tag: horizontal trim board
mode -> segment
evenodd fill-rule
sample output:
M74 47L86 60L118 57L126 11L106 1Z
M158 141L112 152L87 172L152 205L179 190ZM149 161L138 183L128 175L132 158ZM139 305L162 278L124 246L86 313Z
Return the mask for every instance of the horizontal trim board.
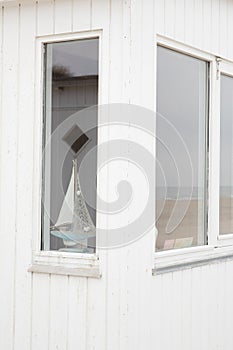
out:
M157 45L160 46L165 47L167 48L190 56L196 58L210 62L215 60L216 58L215 54L206 51L184 43L176 40L172 38L162 36L158 34L157 35Z
M63 266L48 265L38 264L33 264L28 270L28 272L46 274L53 274L58 275L73 276L84 277L101 278L100 268L96 267L83 267L71 268Z
M218 52L211 51L209 50L201 49L194 45L180 41L172 37L161 35L160 33L156 33L156 39L157 45L165 47L175 51L183 53L199 59L205 60L209 62L213 61L217 58L224 61L229 63L233 63L233 59L228 57L229 56L221 54Z
M4 6L8 7L11 6L18 6L22 4L35 4L36 2L36 0L0 0L0 6Z
M155 268L152 270L152 274L154 275L158 275L166 273L178 271L187 269L191 269L197 267L203 266L211 264L225 262L223 261L229 260L233 260L233 255L225 257L219 257L207 259L200 260L195 262L189 263L178 264L174 266L169 266L161 268Z
M100 278L101 275L98 256L94 254L84 254L70 253L51 251L40 251L38 252L34 252L33 255L32 264L28 270L28 272L41 273L64 275L78 276L87 277Z
M206 252L206 255L200 256L198 258L198 253L197 251L197 256L194 258L187 259L183 261L181 260L179 263L179 260L172 262L166 262L164 258L164 263L162 257L159 258L159 262L157 261L155 262L155 266L153 270L152 269L152 274L155 276L161 274L166 273L183 270L186 269L191 269L197 267L203 266L216 263L220 263L225 261L229 261L233 260L233 248L231 247L227 247L223 248L217 248L213 249L213 251Z

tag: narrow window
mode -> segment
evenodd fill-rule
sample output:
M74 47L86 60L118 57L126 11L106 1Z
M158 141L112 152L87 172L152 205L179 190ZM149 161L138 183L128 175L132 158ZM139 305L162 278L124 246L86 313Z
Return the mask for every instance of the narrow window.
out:
M93 118L93 110L87 108L98 104L98 38L50 43L45 44L44 51L44 121L43 178L42 209L42 250L56 250L68 252L95 252L95 236L96 216L95 205L91 206L85 200L85 189L88 189L92 204L96 202L96 169L97 165L96 156L93 152L81 177L79 172L82 161L87 156L89 151L95 149L97 142L97 128L93 127L93 119L91 124L92 128L85 128L89 117ZM94 126L97 124L97 113L94 112L95 121Z
M221 120L220 125L220 234L226 234L233 233L233 163L232 159L233 141L233 78L229 76L221 74L221 93L220 116Z
M205 61L175 51L158 45L157 70L157 122L156 131L157 139L156 192L156 208L158 236L156 246L157 251L203 245L207 243L207 212L206 208L207 186L207 133L208 111L208 75L209 63Z

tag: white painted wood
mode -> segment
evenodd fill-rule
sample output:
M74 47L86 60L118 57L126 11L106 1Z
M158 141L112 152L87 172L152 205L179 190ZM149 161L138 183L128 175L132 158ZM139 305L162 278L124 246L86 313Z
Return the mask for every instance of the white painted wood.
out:
M164 0L164 8L165 14L164 23L165 29L164 34L169 37L172 37L172 39L175 35L175 26L177 23L178 22L174 21L174 15L176 15L176 1L174 0L168 1L170 0Z
M155 14L156 28L158 33L162 35L166 34L165 33L164 31L165 23L165 0L157 0L159 1L155 1Z
M153 234L149 233L135 242L130 244L122 250L122 258L126 263L127 268L124 278L126 281L122 287L121 294L124 298L125 303L127 310L128 319L125 320L126 329L123 329L125 336L125 347L130 348L138 348L142 349L151 347L151 343L150 339L153 333L152 324L153 320L149 315L149 311L151 306L150 301L153 297L151 285L151 279L149 274L144 271L150 271L150 267L152 263L150 254ZM153 3L149 0L146 5L142 2L131 2L130 12L131 16L130 27L131 50L129 55L130 61L129 65L130 69L129 74L130 78L129 91L131 103L138 103L143 106L153 108L154 106L154 99L153 95L154 89L153 82L154 62L154 51L153 26L146 23L150 17L153 24ZM133 128L129 128L128 137L132 142L135 141L136 134ZM144 312L148 314L147 327L144 327L143 316ZM129 162L128 171L128 178L133 171L134 165ZM134 214L132 211L128 213L129 221L134 219ZM137 18L140 17L140 13L143 14L141 23L137 23ZM128 292L124 297L124 285L128 287ZM147 90L151 92L145 97L148 86L152 86ZM129 322L130 317L133 321ZM152 187L149 191L153 191ZM134 305L138 305L137 309ZM145 254L146 250L149 253Z
M142 29L142 21L138 21L138 16L143 10L143 5L141 0L131 1L130 6L130 28L131 28L129 33L130 37L130 51L129 55L130 63L129 61L130 77L130 97L131 103L136 104L137 102L140 104L142 93L142 57L141 59L142 51L143 40Z
M97 249L102 266L102 276L101 280L93 279L88 279L87 305L86 322L86 349L93 349L100 350L107 347L107 333L106 329L107 317L107 302L106 304L107 292L106 279L108 264L108 251L99 249ZM108 103L109 95L109 59L110 61L109 52L110 24L110 8L111 4L110 0L91 0L91 21L90 25L92 30L101 30L101 37L99 50L100 52L100 57L99 74L100 78L99 87L99 104ZM103 177L98 181L103 181L108 187L108 179ZM101 190L100 182L97 184L100 197L102 196L102 190ZM101 112L98 117L100 124L104 121L101 118ZM101 143L101 129L98 134L98 138ZM101 159L101 153L98 157L98 163ZM98 215L97 217L97 226L98 224ZM99 303L95 303L97 299Z
M187 45L182 42L176 40L176 37L175 39L171 39L164 36L158 35L157 36L157 43L163 46L170 48L174 50L203 60L211 62L215 60L215 56L212 54L203 50L199 49L198 47Z
M34 112L34 84L35 42L36 20L35 22L36 8L35 3L26 3L21 5L20 9L19 38L20 42L19 51L18 92L18 119L21 121L18 126L17 169L17 191L16 230L15 269L15 326L14 349L22 349L29 350L31 346L30 342L31 318L31 275L27 273L27 269L31 261L31 238L32 226L31 222L32 212L32 185L33 165L30 160L33 156L33 150L31 146L33 142L33 120L32 116ZM22 328L22 314L23 316L23 322L24 326ZM23 24L27 21L27 27Z
M86 350L86 342L87 322L86 318L87 312L87 291L88 293L87 284L88 282L86 278L69 277L68 284L69 289L68 292L68 314L67 333L68 331L67 338L67 350L72 350L77 348L78 344L81 344L80 347Z
M218 340L216 335L217 329L217 320L218 316L217 311L217 303L215 298L218 298L217 294L218 284L218 280L219 276L218 271L218 266L210 265L208 275L209 275L208 282L209 287L208 288L208 298L209 302L208 303L209 323L208 332L207 330L208 338L208 345L210 348L213 347L217 347L217 342Z
M195 47L197 47L201 49L203 48L203 24L204 26L203 19L203 1L201 0L195 0L194 9L194 43ZM206 0L208 1L210 0Z
M86 254L62 253L52 252L34 252L33 257L33 262L28 271L32 272L63 275L72 276L80 276L97 278L101 278L101 273L98 256L91 254Z
M231 346L233 342L233 335L231 331L230 330L230 325L232 320L233 304L232 296L233 290L233 286L230 279L228 277L231 273L233 266L232 262L227 262L226 264L226 268L225 272L226 276L225 295L225 302L226 306L224 316L225 314L225 320L224 322L226 326L225 331L225 346L227 350L230 350Z
M168 251L160 252L155 254L155 267L153 271L154 275L167 271L176 269L180 266L184 269L188 268L189 269L195 266L202 265L210 264L225 260L231 259L230 257L233 251L231 245L227 244L224 246L222 242L222 246L215 248L209 247L207 246L190 248L190 251L186 249L181 250L177 251Z
M210 1L203 1L203 42L203 49L204 47L206 51L211 52L212 37L211 26L212 7L212 2Z
M114 350L120 349L121 330L120 332L121 312L122 305L120 303L121 297L120 293L121 281L121 269L118 262L121 258L121 249L111 249L113 250L108 250L105 263L106 263L106 271L105 269L106 278L109 282L106 288L106 304L112 306L106 308L106 339L104 344L107 349L111 347ZM108 100L111 103L116 103L123 100L123 82L122 75L124 63L124 57L122 48L123 34L123 0L112 0L110 4L110 9L111 23L109 35L109 55L111 59L109 63L109 68L108 87L109 85ZM107 140L113 139L114 133L111 127L108 131ZM111 168L108 172L108 177L112 173ZM118 329L116 332L116 322L118 325ZM109 194L104 197L108 199ZM110 184L108 182L108 188L110 188ZM111 271L115 271L112 275Z
M2 84L3 66L3 42L4 18L4 11L3 7L0 7L0 16L1 20L0 33L0 66L0 87L1 85L0 94L0 107L2 111ZM1 160L1 156L0 154L0 158Z
M206 294L206 289L208 289L208 278L205 277L208 276L208 266L202 266L200 270L200 279L201 289L200 304L202 317L201 317L199 326L201 330L200 333L201 348L204 349L208 348L208 335L207 337L208 331L209 318L208 311L208 307L209 297L207 292Z
M1 156L0 179L1 177L0 191L1 195L0 200L0 216L1 228L0 235L1 239L0 256L1 267L0 276L1 283L0 292L1 308L0 327L2 336L0 338L0 347L4 349L9 349L13 348L15 332L15 270L16 266L15 255L17 233L16 222L16 179L17 161L16 150L18 145L17 141L18 111L18 65L19 39L18 35L19 31L19 6L4 8L2 20L2 43L3 47L2 60L2 90L1 123L0 134Z
M216 285L217 291L217 304L217 326L216 333L218 341L217 341L219 349L220 348L225 346L226 331L224 327L223 329L221 325L225 323L225 317L226 309L227 307L225 303L222 303L223 299L224 301L226 297L226 273L225 275L226 264L218 264L217 274L218 278L217 287Z
M181 299L182 301L180 306L181 308L181 349L186 349L191 347L191 331L192 327L191 320L191 304L192 282L192 274L188 271L183 271L182 274L182 284Z
M228 14L227 16L228 8L228 1L224 0L226 1L220 1L219 15L220 27L219 48L221 55L226 57L228 54L228 33L227 29L228 25Z
M191 303L191 337L190 341L192 350L201 348L201 340L199 332L201 331L199 327L199 324L201 327L201 291L200 274L201 268L197 268L192 271L192 280Z
M181 349L181 340L182 334L181 323L182 311L181 313L182 307L181 305L182 301L181 295L182 287L182 271L177 271L172 274L172 283L173 287L172 290L170 289L170 293L169 298L171 302L170 306L171 314L171 333L170 331L171 336L171 340L175 349L177 350Z
M124 82L123 87L123 103L130 103L130 77L131 79L130 70L130 66L129 64L131 56L131 39L130 35L131 21L131 1L127 0L123 2L123 3L122 26L123 30L122 51L125 64L123 65L122 78Z
M47 265L43 264L41 265L37 264L33 264L28 270L28 272L46 274L60 275L67 276L89 277L94 278L99 278L102 276L98 267L69 267L59 266Z
M71 32L72 26L72 10L73 12L72 4L72 0L65 0L67 1L60 0L56 0L54 6L54 32L57 34Z
M102 104L108 103L108 99L109 93L108 95L109 79L109 40L110 32L109 34L110 24L110 0L92 0L91 7L91 30L97 30L97 31L101 30L100 55L100 69L99 76L100 74L99 97L99 103Z
M38 1L37 10L37 34L38 36L47 35L54 33L54 19L55 21L54 14L54 0L44 1L45 0L40 0Z
M161 276L156 276L151 287L152 287L152 298L153 302L151 305L153 315L159 315L159 317L153 317L152 325L153 323L152 330L153 330L152 335L150 338L150 340L151 338L155 348L159 349L163 348L161 346L161 336L163 329L160 315L162 315L163 311L162 304L163 296L162 287L162 283L163 275L159 275Z
M50 320L50 290L51 276L43 274L38 274L34 273L32 277L32 287L31 291L32 295L32 302L31 311L32 315L31 320L31 349L35 350L44 349L49 349Z
M185 39L185 9L186 1L184 0L176 0L175 5L175 38L178 40L183 42Z
M105 347L107 342L106 321L106 307L107 309L106 300L106 281L106 275L99 279L88 279L87 305L86 320L86 349L92 349L100 350Z
M122 15L123 7L123 0L111 0L111 23L110 32L109 49L109 53L111 57L111 60L109 64L109 81L111 81L111 84L109 84L109 102L112 103L122 101L123 80L122 79L123 62L124 58L122 51L123 31L123 19Z
M156 104L155 93L156 85L154 82L156 71L156 49L154 33L156 24L155 23L155 9L156 5L153 0L149 0L145 2L143 0L142 27L142 52L141 56L142 62L141 67L142 65L142 90L141 88L142 95L141 102L141 106L148 108L155 112L156 108ZM151 152L155 154L155 139L151 146ZM154 133L155 131L155 125L154 127Z
M67 327L68 321L68 310L69 312L68 304L69 300L68 299L68 276L63 276L51 275L50 282L50 301L49 310L50 314L49 333L49 349L54 350L62 350L67 348L67 337L68 331Z
M88 30L91 26L91 0L73 0L73 9L72 13L73 17L72 21L73 23L73 31L86 30Z
M227 32L228 44L227 42L228 48L228 56L232 61L233 57L233 43L231 39L231 34L233 31L233 23L232 19L233 13L233 9L232 2L229 0L228 1L228 7L227 11L228 17L227 21L228 25Z
M156 62L155 51L157 34L173 38L172 44L165 38L158 38L164 44L212 62L212 77L216 71L214 55L233 60L232 28L233 18L233 3L229 0L150 0L146 1L126 0L53 0L22 1L20 11L16 1L5 3L0 9L0 191L0 235L1 239L0 252L1 271L0 300L0 349L21 349L29 350L45 349L111 349L116 350L141 349L195 349L217 349L232 350L233 344L232 332L233 292L232 274L233 264L229 257L233 252L229 237L217 242L218 218L218 165L215 160L219 155L218 135L219 131L219 101L217 96L218 82L212 84L212 102L210 137L210 186L211 198L210 202L209 229L211 233L210 246L155 255L155 267L162 269L184 264L209 261L207 265L174 272L151 276L154 263L154 232L150 233L142 239L126 247L107 251L98 250L99 261L92 256L75 257L50 253L37 253L31 258L32 250L38 251L40 230L39 190L41 133L41 55L35 49L35 36L46 36L47 40L63 40L100 34L100 103L117 102L129 102L155 109ZM113 180L111 172L106 172L98 183L101 192L110 191ZM99 279L88 278L93 268L103 273ZM114 136L110 129L104 136L100 131L99 137L110 139ZM134 135L129 128L124 136L132 139ZM70 276L76 268L76 276L81 273L86 277ZM31 264L36 265L33 272L27 272ZM214 249L217 244L226 246ZM220 260L211 263L212 258ZM129 165L125 170L130 172Z
M187 7L187 2L185 2L185 12L184 16L185 24L185 33L184 31L185 38L185 42L190 44L193 45L194 41L195 32L194 29L194 24L195 20L194 16L195 4L195 0L190 0L188 5Z
M167 336L167 334L171 335L172 326L172 322L171 311L173 303L173 295L172 288L169 287L173 285L172 279L174 274L170 273L162 276L162 290L161 309L160 315L161 329L161 333L160 337L161 345L160 345L162 349L167 349L169 348L171 343L175 340ZM168 315L168 309L169 311L169 318Z
M108 36L110 16L110 1L108 0L92 0L91 3L91 28L94 29L98 29L103 28L105 29L107 33L106 33Z
M211 41L211 47L214 54L218 53L219 51L219 41L220 33L219 16L219 12L220 0L212 0L212 7L211 26L212 30Z

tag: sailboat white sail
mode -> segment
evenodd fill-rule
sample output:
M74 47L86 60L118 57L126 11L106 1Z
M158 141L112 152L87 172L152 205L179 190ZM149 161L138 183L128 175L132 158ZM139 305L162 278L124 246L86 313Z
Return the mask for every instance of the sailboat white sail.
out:
M73 166L71 177L67 191L61 208L55 227L63 226L65 224L71 224L73 219L74 203L74 168Z
M91 218L81 191L79 178L78 174L78 170L77 159L73 161L73 169L69 185L56 223L51 232L52 235L63 239L63 242L66 247L72 247L77 246L77 250L80 250L80 244L81 246L81 251L83 251L87 248L87 238L95 237L96 229Z

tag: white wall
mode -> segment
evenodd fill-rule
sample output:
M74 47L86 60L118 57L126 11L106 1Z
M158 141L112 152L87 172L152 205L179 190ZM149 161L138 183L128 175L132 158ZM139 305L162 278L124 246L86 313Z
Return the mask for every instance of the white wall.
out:
M233 318L233 262L230 261L152 277L154 237L152 232L139 241L124 248L99 252L102 274L102 279L95 279L28 273L27 269L31 262L32 238L35 225L33 218L33 184L34 174L38 169L33 166L35 122L35 36L103 28L102 67L101 103L116 102L129 102L155 109L155 49L156 33L168 36L215 54L233 58L233 1L227 0L52 0L22 1L20 6L10 1L0 9L0 45L1 49L0 84L0 267L0 349L35 350L53 349L68 350L80 349L117 350L146 349L175 350L188 349L233 350L232 324ZM106 185L111 187L111 178Z

